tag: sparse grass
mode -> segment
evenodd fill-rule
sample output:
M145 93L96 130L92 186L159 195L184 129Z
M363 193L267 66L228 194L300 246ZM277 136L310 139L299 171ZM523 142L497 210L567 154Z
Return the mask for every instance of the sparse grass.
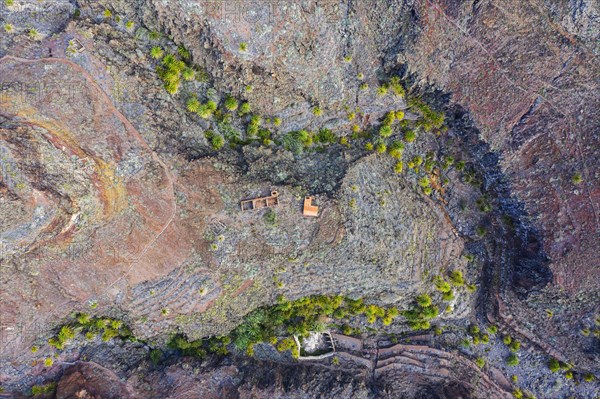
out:
M582 183L583 181L583 179L581 173L577 172L572 176L571 181L573 184L578 185Z
M317 116L317 117L322 115L322 110L319 108L321 107L315 106L312 111L313 115Z
M4 0L4 4L7 6L12 6L14 4L14 0Z
M242 52L246 52L248 49L248 44L245 42L241 42L239 45L239 50Z
M369 86L367 83L362 83L359 87L359 88L361 91L365 91L368 90Z
M4 29L6 33L13 33L14 31L15 30L13 25L9 23L7 23L4 25Z
M560 364L557 359L551 358L548 363L548 367L551 372L558 372L560 369Z
M127 21L125 25L125 26L127 30L131 30L135 27L135 23L132 21Z
M485 359L481 357L478 357L475 362L479 368L484 368L484 367L486 363Z
M108 19L112 17L112 11L109 9L105 9L103 12L103 17Z
M352 61L352 57L348 55L344 57L344 61L347 63L353 62Z

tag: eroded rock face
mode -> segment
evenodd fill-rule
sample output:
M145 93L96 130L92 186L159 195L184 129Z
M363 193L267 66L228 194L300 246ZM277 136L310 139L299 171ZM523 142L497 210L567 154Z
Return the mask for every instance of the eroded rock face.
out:
M133 387L129 384L123 383L113 372L94 363L81 362L66 369L57 386L56 393L56 399L70 399L74 398L81 399L140 399L143 397L134 391Z
M93 362L80 362L66 369L57 386L56 398L108 399L117 398L135 399L145 397L168 398L211 398L218 399L241 398L333 398L363 399L383 397L388 398L490 398L511 398L510 394L493 382L472 364L446 353L422 347L398 347L392 349L403 356L385 358L385 365L376 370L376 379L371 380L370 371L349 365L343 368L327 368L317 364L297 364L293 366L262 361L238 359L234 364L222 363L205 366L192 361L188 363L168 366L160 370L151 371L144 376L132 375L125 381L120 380L115 374Z

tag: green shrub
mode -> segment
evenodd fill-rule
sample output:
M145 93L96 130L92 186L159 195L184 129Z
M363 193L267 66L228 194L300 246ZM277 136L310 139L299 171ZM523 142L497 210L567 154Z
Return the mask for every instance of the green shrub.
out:
M590 335L591 331L589 328L585 328L581 330L581 334L587 337Z
M321 107L315 106L312 111L313 115L317 116L317 117L322 115L322 110L319 108Z
M199 113L199 112L201 108L201 104L199 100L195 97L190 97L192 98L189 98L186 104L186 109L190 112L195 113Z
M238 101L234 98L230 96L228 97L227 97L224 103L225 108L230 111L234 111L238 109Z
M583 378L584 380L584 381L589 383L594 381L595 379L594 375L590 373L586 373Z
M413 130L409 130L405 132L404 139L406 142L411 143L416 139L416 134Z
M452 291L452 288L449 283L448 283L441 278L442 277L437 276L434 280L434 284L435 284L437 290L443 293L450 292Z
M367 83L362 83L359 87L359 88L361 91L365 91L368 90L369 86Z
M149 352L149 356L152 362L155 366L159 364L162 358L163 354L161 350L159 349L153 349Z
M486 363L484 358L478 357L475 362L479 368L484 368L484 367Z
M505 335L503 338L503 341L505 345L510 345L512 341L512 339L509 335Z
M216 133L211 130L206 130L205 135L206 139L209 141L213 149L218 150L219 150L224 146L225 142L224 138L220 134Z
M442 299L447 302L453 300L454 298L454 294L452 290L447 292L442 293ZM430 191L429 193L426 194L430 194Z
M275 211L271 208L270 208L264 213L263 218L264 221L267 226L273 227L277 225L277 215Z
M10 33L14 32L14 27L13 25L9 23L5 23L4 28L4 29L6 33Z
M390 83L390 87L395 94L396 95L401 96L405 96L405 90L400 81L399 77L396 76L391 78Z
M329 129L324 128L320 129L316 136L316 138L319 143L326 144L332 144L337 142L337 136Z
M112 17L112 11L108 9L105 9L103 12L103 16L106 18L108 18Z
M47 384L41 385L36 385L32 386L31 391L31 392L33 396L44 395L53 394L55 391L57 386L56 382L52 382Z
M560 369L560 364L557 359L551 358L548 363L548 367L550 371L554 372L558 372Z
M376 151L381 154L385 153L387 149L387 145L386 147L385 143L378 143L376 147Z
M490 325L487 329L488 333L494 335L497 333L497 327L494 325Z
M248 46L247 43L243 42L242 41L239 45L239 50L242 52L246 52L248 50Z
M461 271L459 270L454 270L449 274L449 278L452 285L457 286L463 286L465 283L463 275Z
M583 179L581 173L578 172L574 174L571 179L572 183L578 185L582 183L583 181Z
M418 181L418 185L424 188L428 187L430 186L430 182L429 178L425 176L425 177L420 178Z
M243 102L240 107L239 113L241 114L239 115L245 115L250 113L251 111L251 107L249 103L247 102Z
M182 75L183 79L187 81L191 81L195 79L196 75L196 74L195 70L189 67L187 67L182 70Z
M509 347L510 351L515 352L519 350L521 345L519 341L515 339L515 340L512 341Z
M424 308L429 306L432 304L432 300L429 294L422 294L418 296L417 296L416 300L419 305L419 306L424 307Z
M392 142L388 149L389 154L394 158L397 159L403 158L402 157L404 149L404 143L400 141L396 141Z
M382 125L379 130L379 135L383 138L387 138L391 136L393 132L391 127L387 125Z
M517 388L513 391L513 395L515 399L523 399L524 397L524 395L521 389Z
M377 94L380 96L382 96L386 95L388 91L388 87L384 85L380 86L379 86L377 90Z
M34 28L30 28L27 34L29 39L34 40L39 40L41 36L38 31Z
M404 165L402 161L400 161L395 164L394 169L395 173L397 173L399 174L403 172L403 165Z
M573 379L574 375L573 371L569 370L570 371L565 372L565 378L571 380L569 379Z
M509 366L517 366L519 363L519 359L516 354L510 354L506 359L506 364Z

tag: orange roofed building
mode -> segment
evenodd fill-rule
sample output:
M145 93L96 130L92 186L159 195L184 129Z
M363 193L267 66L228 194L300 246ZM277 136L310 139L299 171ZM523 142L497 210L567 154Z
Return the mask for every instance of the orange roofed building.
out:
M319 207L317 206L312 205L312 202L314 198L310 196L306 196L304 202L303 216L314 217L318 217L318 215Z

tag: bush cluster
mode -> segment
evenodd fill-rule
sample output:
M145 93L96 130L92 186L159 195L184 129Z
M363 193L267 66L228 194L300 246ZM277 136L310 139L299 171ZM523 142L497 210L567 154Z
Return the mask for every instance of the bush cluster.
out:
M134 336L129 328L123 325L122 321L104 317L91 317L85 313L78 313L74 315L75 320L71 323L62 326L56 336L52 337L48 341L49 344L59 350L62 350L69 341L75 338L77 333L81 333L85 335L86 339L91 340L100 335L103 341L108 341L113 338L118 337L124 339L135 340Z
M439 315L439 310L437 306L433 305L429 294L422 294L416 297L415 303L414 303L409 310L401 312L402 316L407 320L409 327L413 330L425 330L431 328L430 321Z

